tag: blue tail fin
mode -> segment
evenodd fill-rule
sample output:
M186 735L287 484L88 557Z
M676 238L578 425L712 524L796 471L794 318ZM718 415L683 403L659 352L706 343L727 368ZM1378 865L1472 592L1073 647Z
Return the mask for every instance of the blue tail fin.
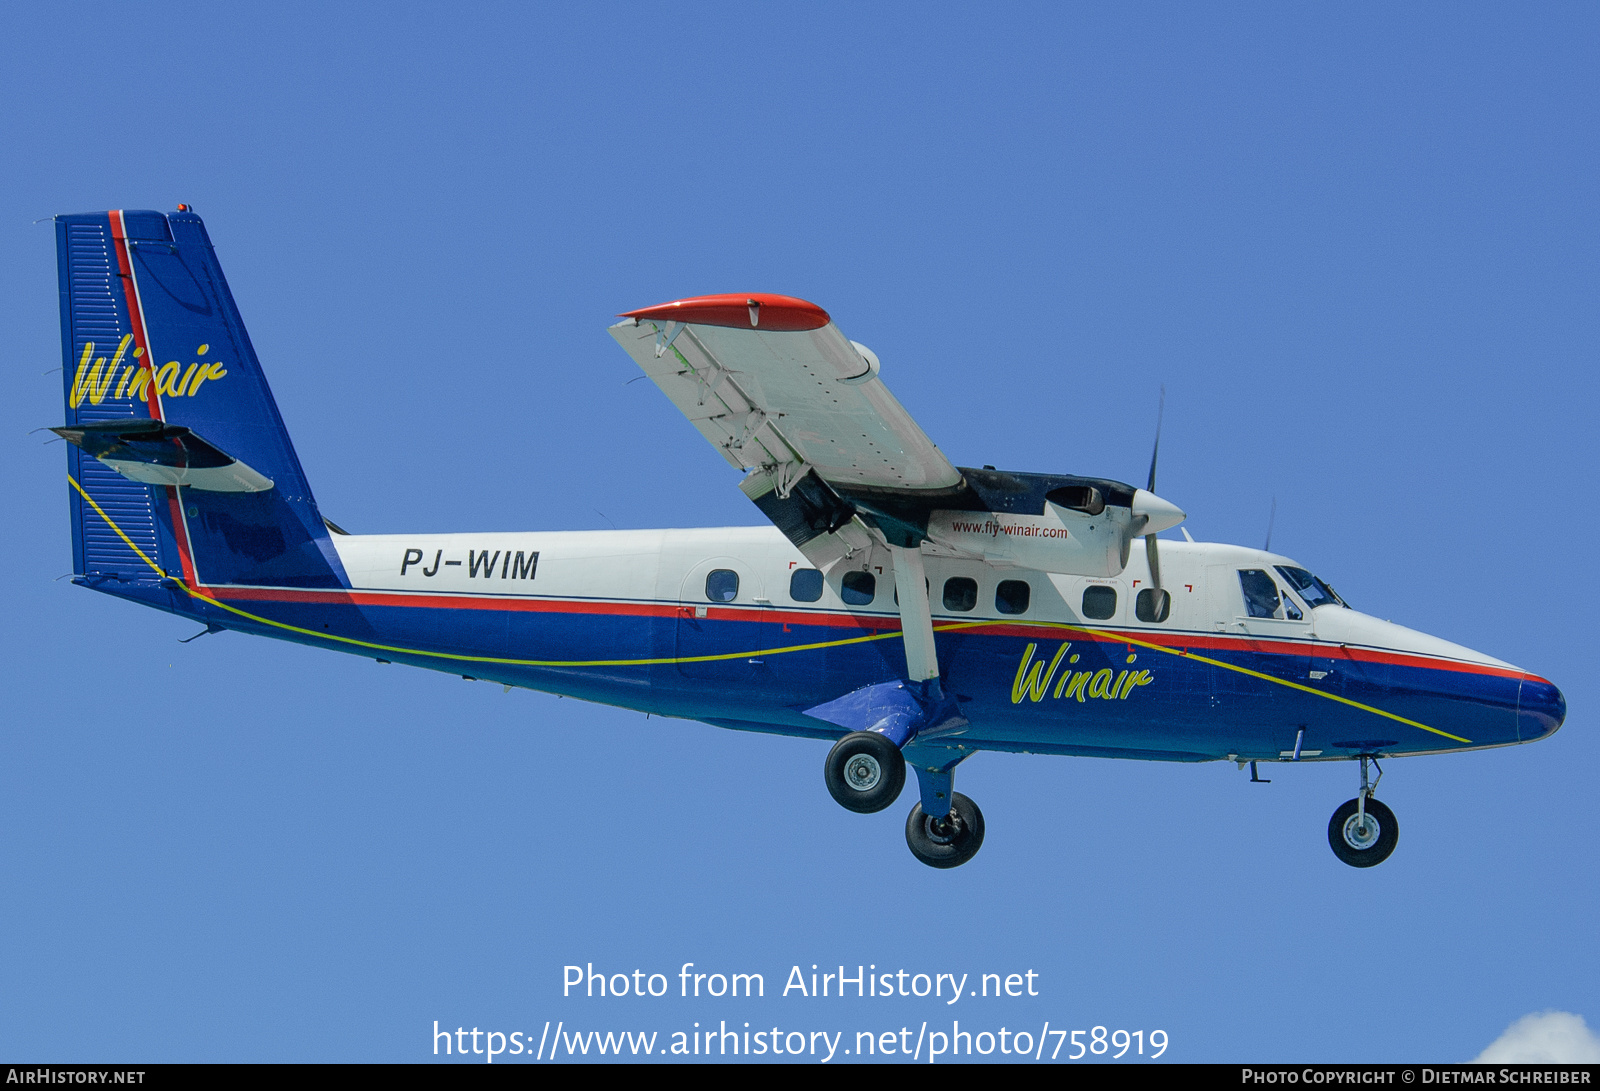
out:
M75 568L79 582L160 605L178 578L192 588L207 585L347 587L341 567L199 216L181 212L119 211L61 216L56 218L64 367L69 463Z

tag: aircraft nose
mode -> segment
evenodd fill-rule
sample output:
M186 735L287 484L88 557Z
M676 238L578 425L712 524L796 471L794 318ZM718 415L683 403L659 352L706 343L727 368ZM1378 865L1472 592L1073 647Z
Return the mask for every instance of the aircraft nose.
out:
M1537 676L1525 675L1520 686L1518 705L1518 728L1521 741L1526 742L1543 738L1554 733L1563 723L1567 711L1565 697L1554 684Z

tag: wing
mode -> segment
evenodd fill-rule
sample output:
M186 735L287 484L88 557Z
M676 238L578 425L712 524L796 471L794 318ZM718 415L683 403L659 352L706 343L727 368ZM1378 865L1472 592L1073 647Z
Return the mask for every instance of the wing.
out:
M826 482L847 488L938 489L959 485L963 477L926 436L879 378L877 358L845 338L822 308L792 297L762 294L696 297L630 312L609 331L678 408L735 467L773 472L787 495L784 479L796 480L810 469Z

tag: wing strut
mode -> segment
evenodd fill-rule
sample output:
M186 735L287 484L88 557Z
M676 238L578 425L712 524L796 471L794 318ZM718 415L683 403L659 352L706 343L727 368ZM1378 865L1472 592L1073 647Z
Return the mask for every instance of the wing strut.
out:
M908 676L910 682L917 683L932 680L937 683L939 673L924 564L919 547L909 548L888 544L893 564Z
M922 741L960 733L969 723L954 700L944 694L940 678L925 568L919 547L905 547L889 544L894 570L910 690L922 712L901 745L908 762L917 775L923 814L935 819L944 819L952 808L954 767L968 756L967 752L937 745L917 745Z

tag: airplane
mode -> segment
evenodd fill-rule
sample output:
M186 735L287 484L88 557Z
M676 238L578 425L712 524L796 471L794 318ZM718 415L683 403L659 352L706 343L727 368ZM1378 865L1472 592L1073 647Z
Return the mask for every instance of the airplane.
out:
M712 725L828 741L824 785L843 808L873 814L897 801L910 766L919 788L904 831L913 856L936 869L971 860L986 836L979 806L953 788L955 769L980 750L1185 762L1234 761L1258 780L1258 762L1357 761L1359 792L1331 815L1327 839L1339 861L1364 869L1387 859L1398 842L1397 818L1375 795L1384 759L1522 744L1551 736L1566 719L1565 697L1549 680L1487 655L1356 611L1304 564L1263 549L1162 538L1186 513L1155 494L1155 454L1145 488L1105 478L953 466L887 389L876 354L844 336L824 309L796 297L759 293L700 296L624 312L609 334L742 477L738 485L770 525L707 529L351 535L320 513L200 218L185 204L175 212L116 211L56 216L66 424L74 584L227 629Z

